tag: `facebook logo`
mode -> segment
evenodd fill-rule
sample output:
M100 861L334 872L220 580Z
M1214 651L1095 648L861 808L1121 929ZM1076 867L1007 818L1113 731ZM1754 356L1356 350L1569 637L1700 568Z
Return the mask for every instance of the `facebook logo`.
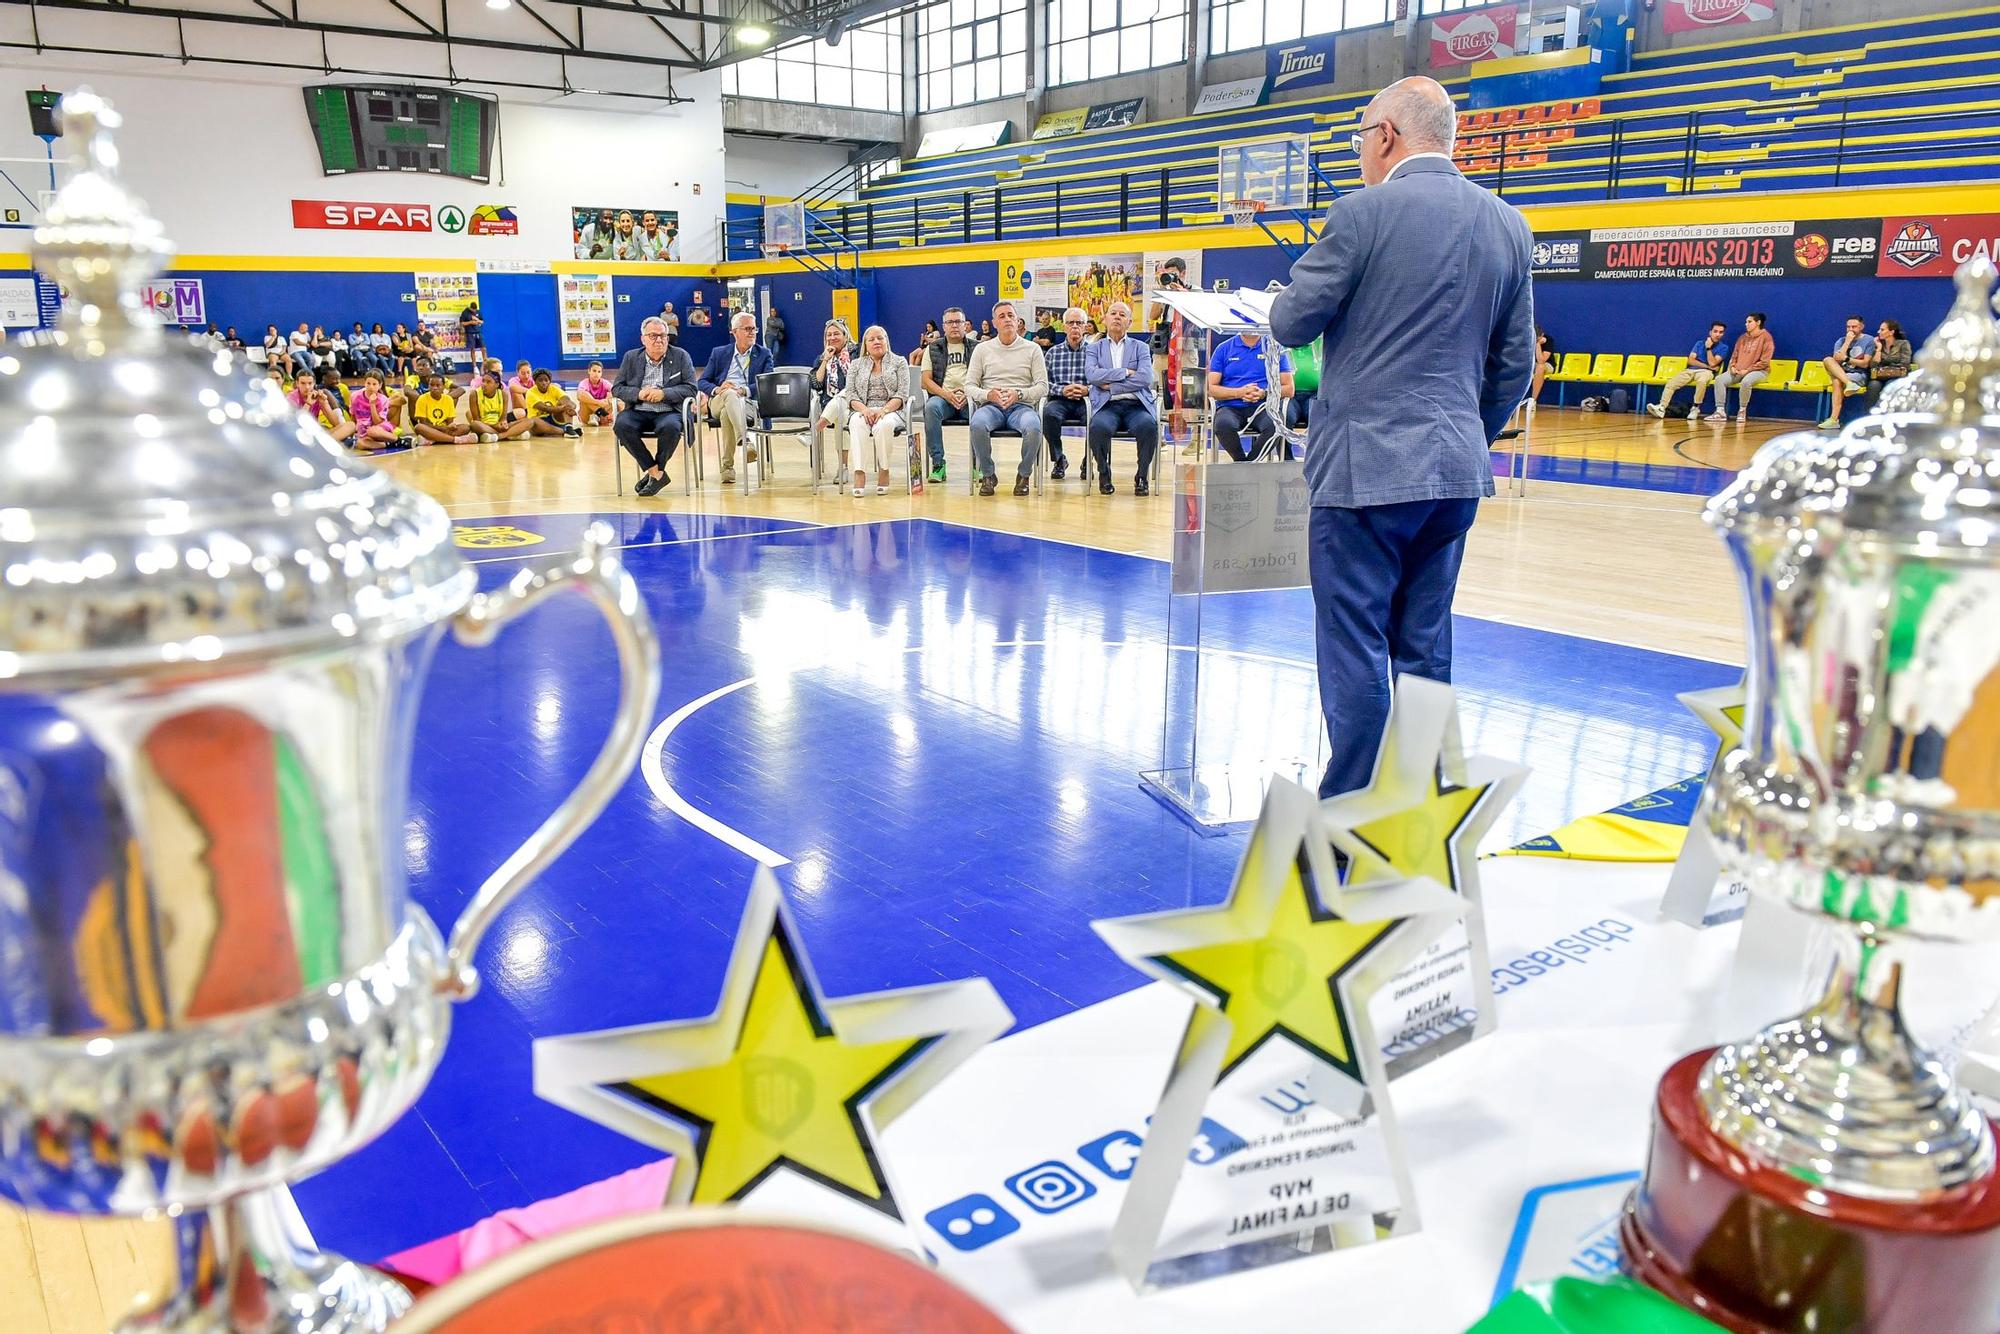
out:
M1246 1147L1246 1142L1234 1133L1215 1121L1204 1117L1194 1138L1188 1157L1190 1162L1197 1165L1213 1164Z
M1078 1149L1079 1157L1110 1180L1123 1181L1130 1177L1138 1159L1143 1142L1140 1136L1129 1131L1118 1130L1087 1143Z
M969 1253L1019 1230L1020 1224L1009 1212L990 1197L982 1193L973 1193L925 1214L925 1221L955 1249Z
M1064 1210L1096 1194L1096 1188L1065 1164L1057 1161L1048 1161L1006 1179L1006 1187L1031 1208L1042 1214L1053 1214Z

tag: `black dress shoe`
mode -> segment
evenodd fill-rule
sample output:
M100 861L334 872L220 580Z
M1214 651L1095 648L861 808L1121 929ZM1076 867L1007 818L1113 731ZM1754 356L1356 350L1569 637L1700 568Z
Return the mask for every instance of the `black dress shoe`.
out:
M1063 481L1067 474L1067 460L1062 458L1058 458L1054 461L1051 473L1051 481Z
M1135 478L1134 489L1134 494L1140 496L1145 496L1149 495L1149 485L1147 481L1144 477Z
M643 474L635 488L635 494L644 497L649 497L658 493L662 488L667 480L664 475L656 478L649 474Z
M1114 493L1115 489L1114 485L1110 479L1100 473L1099 492L1105 495L1109 495Z

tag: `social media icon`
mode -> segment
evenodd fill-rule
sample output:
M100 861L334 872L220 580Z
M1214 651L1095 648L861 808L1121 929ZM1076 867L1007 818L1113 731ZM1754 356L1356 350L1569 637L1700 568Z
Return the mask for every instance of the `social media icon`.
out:
M1020 1224L1008 1211L989 1196L982 1193L974 1193L935 1209L925 1215L926 1222L956 1250L974 1251L1019 1230Z
M1077 1150L1081 1158L1109 1179L1120 1181L1129 1179L1139 1157L1143 1141L1139 1135L1125 1130L1118 1130L1085 1144Z
M1053 1214L1064 1210L1096 1194L1096 1189L1065 1163L1050 1160L1006 1179L1006 1187L1031 1208L1042 1214Z
M1247 1147L1246 1141L1219 1123L1204 1117L1195 1136L1187 1160L1196 1165L1209 1165Z

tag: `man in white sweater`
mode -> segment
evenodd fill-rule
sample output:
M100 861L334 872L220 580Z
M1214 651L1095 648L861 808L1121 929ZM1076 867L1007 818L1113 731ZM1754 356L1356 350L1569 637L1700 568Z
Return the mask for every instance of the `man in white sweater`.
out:
M1012 302L1002 301L993 306L991 318L998 337L979 343L971 353L964 389L974 409L970 418L970 437L980 495L994 495L997 483L990 438L995 429L1013 429L1019 433L1023 445L1014 490L1015 496L1025 496L1043 444L1040 410L1048 391L1046 362L1041 348L1023 334Z

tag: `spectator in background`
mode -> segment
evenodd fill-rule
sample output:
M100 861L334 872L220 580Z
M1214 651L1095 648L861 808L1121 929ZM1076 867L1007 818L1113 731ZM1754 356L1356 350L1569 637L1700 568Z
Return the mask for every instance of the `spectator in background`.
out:
M659 316L666 329L669 343L678 343L680 334L680 320L674 309L673 302L664 300Z
M978 337L981 342L993 339L996 335L996 329L991 319L981 320Z
M462 345L468 356L469 365L476 370L483 364L485 352L485 342L483 330L484 321L478 303L475 299L469 303L459 316L459 323Z
M355 321L346 337L349 363L353 366L352 375L360 376L377 367L370 339L361 322Z
M756 344L757 322L751 311L738 311L729 322L733 340L713 350L699 380L697 410L717 424L721 439L720 479L725 486L735 481L736 452L745 438L755 411L755 387L758 376L775 369L771 351Z
M1727 390L1736 386L1739 393L1737 423L1747 422L1747 410L1751 390L1768 376L1771 360L1775 350L1774 340L1765 327L1764 312L1751 312L1746 317L1744 334L1738 338L1730 356L1728 369L1715 379L1716 407L1705 419L1710 422L1727 422Z
M988 327L995 329L994 338L980 343L971 353L963 389L975 406L969 423L973 460L980 477L978 492L983 496L993 496L997 482L991 448L991 432L1005 427L1020 434L1022 449L1013 490L1015 497L1028 495L1031 476L1042 449L1041 409L1048 392L1047 366L1041 349L1023 335L1013 303L1004 301L995 304Z
M1680 388L1690 383L1695 387L1687 417L1690 422L1700 418L1700 407L1710 384L1728 363L1732 350L1726 335L1726 324L1720 320L1711 323L1704 340L1696 343L1688 353L1687 366L1668 380L1662 389L1659 401L1648 405L1648 411L1657 418L1664 418L1668 413L1671 401Z
M288 337L286 352L295 369L301 372L309 372L315 369L312 348L312 336L307 322L300 322L296 328Z
M390 341L393 355L393 373L398 376L406 376L411 372L417 351L414 340L406 324L398 321L390 337Z
M947 480L942 431L946 423L968 424L969 400L964 389L966 371L975 343L967 337L968 322L962 308L953 306L943 311L943 328L936 338L928 339L922 387L930 397L925 404L926 439L931 465L929 481L935 483Z
M331 366L342 376L358 374L358 368L353 359L350 343L345 335L336 328L328 336L327 340L331 350Z
M386 382L395 368L392 341L380 322L374 322L369 330L369 345L374 357L377 368L382 371Z
M815 434L823 440L831 433L834 455L844 454L846 447L846 429L850 403L846 392L852 358L845 327L836 320L829 320L823 329L823 351L809 372L809 380L822 405L814 426Z
M1535 364L1529 397L1530 403L1537 402L1547 377L1556 368L1558 353L1551 337L1538 325L1535 331Z
M416 355L429 360L434 366L443 361L439 354L435 335L427 326L419 322L414 329L411 336Z
M576 397L579 412L578 421L582 427L611 423L615 415L611 382L603 377L602 362L591 361L585 377L579 384ZM495 376L494 381L497 390L499 377Z
M1087 346L1086 365L1091 392L1089 447L1098 466L1100 494L1113 494L1109 450L1115 434L1133 435L1138 446L1138 467L1134 484L1135 495L1149 494L1148 477L1158 443L1158 407L1154 395L1150 343L1127 337L1132 320L1131 307L1116 300L1105 307L1105 336Z
M1233 461L1247 461L1267 447L1277 429L1279 406L1267 411L1258 410L1272 394L1261 336L1254 334L1234 335L1215 346L1205 378L1206 395L1212 407L1212 429L1217 442ZM1282 399L1292 396L1293 365L1288 353L1279 352L1280 383L1276 395ZM1247 425L1256 444L1253 449L1243 448L1241 437Z
M1867 402L1870 411L1886 385L1909 374L1913 359L1912 346L1898 320L1884 319L1878 327L1876 335L1876 353L1870 369L1870 383Z
M1064 332L1052 315L1044 314L1042 326L1036 329L1033 337L1035 342L1042 347L1045 352L1063 340Z
M697 391L692 363L684 350L669 343L666 323L656 316L641 322L642 347L625 353L611 392L621 407L612 427L616 438L643 470L635 491L644 497L656 494L669 479L665 467L682 435L682 407ZM653 435L656 448L648 449L645 436Z
M781 358L788 333L787 325L781 313L773 308L765 324L765 344L774 362Z
M237 352L246 352L244 341L238 332L236 326L228 326L223 337L223 345L226 349Z
M847 397L850 409L847 418L848 452L853 474L853 496L862 497L871 463L878 474L876 494L887 494L892 460L896 457L895 436L904 424L903 411L908 390L908 372L901 360L890 353L887 332L876 324L863 331L863 354L849 367Z
M1839 428L1845 399L1850 395L1865 394L1870 382L1870 371L1876 350L1876 339L1866 332L1865 320L1853 314L1846 321L1843 335L1836 340L1829 355L1822 360L1830 375L1831 408L1828 418L1819 424L1822 429L1834 430Z
M1060 481L1066 477L1067 462L1063 447L1063 430L1066 425L1088 426L1090 387L1087 376L1085 336L1089 333L1089 316L1079 307L1071 306L1063 315L1065 337L1046 350L1045 357L1049 390L1042 412L1043 431L1052 459L1051 480Z
M254 364L269 367L280 367L286 362L285 341L275 324L267 325L267 330L259 345L247 350L246 354Z
M1167 358L1172 339L1174 312L1163 303L1159 305L1152 340L1155 375L1165 375ZM1174 257L1161 266L1156 279L1156 287L1182 291L1187 290L1187 264L1184 258Z

